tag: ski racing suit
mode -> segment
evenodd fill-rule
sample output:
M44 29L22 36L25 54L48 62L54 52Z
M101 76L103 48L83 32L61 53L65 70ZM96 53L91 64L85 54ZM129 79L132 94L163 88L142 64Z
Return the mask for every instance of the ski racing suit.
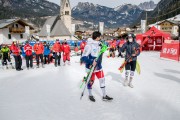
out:
M86 65L86 72L89 72L90 70L91 65L92 65L94 60L97 58L99 53L101 49L100 42L96 41L91 38L89 38L86 46L82 55L81 61L82 60ZM89 96L93 96L92 93L92 88L95 78L95 76L99 79L100 87L102 91L103 96L106 96L105 85L105 79L104 74L102 68L102 54L97 61L97 64L94 72L93 73L89 82L87 85L87 88L89 92Z

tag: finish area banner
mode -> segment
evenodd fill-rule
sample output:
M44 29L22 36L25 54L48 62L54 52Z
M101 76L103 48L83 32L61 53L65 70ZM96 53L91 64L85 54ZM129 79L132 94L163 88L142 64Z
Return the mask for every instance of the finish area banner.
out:
M180 56L180 50L179 46L180 44L178 43L163 43L162 50L160 56L160 57L165 58L166 58L178 61L180 60L179 58Z

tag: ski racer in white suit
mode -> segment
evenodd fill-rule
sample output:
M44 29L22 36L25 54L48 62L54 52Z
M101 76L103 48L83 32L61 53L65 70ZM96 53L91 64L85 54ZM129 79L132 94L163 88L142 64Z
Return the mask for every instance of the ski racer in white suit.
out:
M110 97L106 95L105 84L105 79L102 67L102 54L96 62L95 60L98 56L99 53L101 49L101 41L100 43L101 37L101 33L99 32L94 32L91 39L90 37L87 42L87 44L82 55L81 61L82 60L86 65L86 70L88 73L92 65L95 66L96 66L95 71L94 71L88 84L87 87L89 94L89 99L94 102L95 102L95 99L93 95L92 94L92 88L95 78L95 76L99 79L100 87L102 91L103 99L104 100L111 100L114 98L110 98Z

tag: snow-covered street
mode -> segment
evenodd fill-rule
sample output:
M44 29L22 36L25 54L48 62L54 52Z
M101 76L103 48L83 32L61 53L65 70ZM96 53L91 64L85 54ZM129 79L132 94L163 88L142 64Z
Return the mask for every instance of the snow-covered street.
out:
M124 79L124 73L121 75L118 69L124 59L118 58L107 58L105 53L103 61L103 68L105 73L106 81L107 94L115 99L111 102L105 102L101 100L101 92L98 81L97 79L93 87L93 91L96 101L95 103L89 102L87 90L82 100L80 100L82 89L80 89L80 84L82 83L82 79L85 74L85 70L84 65L80 66L78 62L80 58L78 57L72 57L70 66L68 65L55 68L53 64L47 65L43 68L26 71L24 64L23 66L24 70L20 72L13 70L0 70L0 120L180 120L180 63L174 61L161 59L158 52L143 52L139 58L142 72L140 76L136 74L133 83L135 88L124 87L122 83Z

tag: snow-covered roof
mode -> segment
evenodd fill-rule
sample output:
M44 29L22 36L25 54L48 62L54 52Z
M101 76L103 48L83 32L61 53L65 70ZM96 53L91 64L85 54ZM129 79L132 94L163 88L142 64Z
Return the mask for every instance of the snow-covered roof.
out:
M24 21L20 19L3 19L1 20L0 21L0 29L7 27L7 26L16 22L21 22L19 23L23 24L27 26L30 26L30 29L34 29L34 27L33 27Z

